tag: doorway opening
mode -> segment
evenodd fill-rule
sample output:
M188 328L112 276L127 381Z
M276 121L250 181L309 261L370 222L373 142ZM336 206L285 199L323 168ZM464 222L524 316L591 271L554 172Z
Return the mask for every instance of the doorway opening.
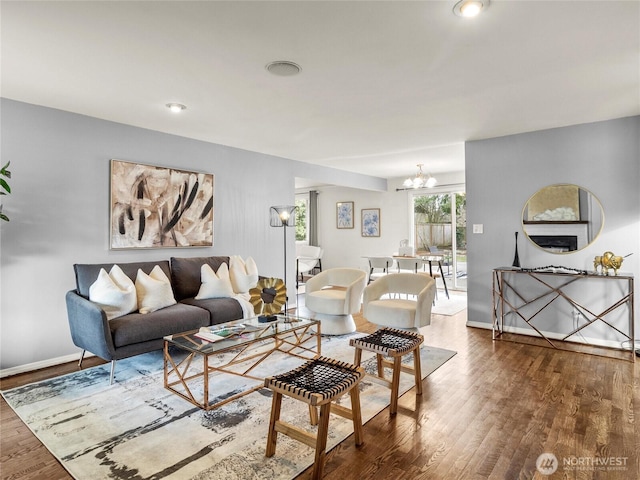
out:
M441 259L444 275L452 289L466 291L467 285L466 228L466 194L463 190L433 194L416 193L412 195L412 205L411 228L417 255L438 255Z

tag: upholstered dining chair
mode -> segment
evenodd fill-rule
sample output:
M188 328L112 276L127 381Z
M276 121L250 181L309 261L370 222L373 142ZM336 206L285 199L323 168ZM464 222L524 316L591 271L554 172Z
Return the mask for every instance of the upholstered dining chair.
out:
M429 325L431 320L431 309L434 301L436 290L435 280L426 273L394 273L377 279L365 288L363 294L363 315L368 321L377 325L395 328L416 330L420 327ZM398 298L393 298L396 294L400 294ZM402 294L406 294L406 298L402 298Z
M305 307L313 313L312 318L316 319L321 321L321 333L329 335L340 335L355 332L356 326L352 315L360 311L362 295L366 282L366 274L363 270L350 268L335 268L324 270L307 280L305 292Z
M302 245L296 245L296 282L297 286L303 279L304 274L311 272L316 268L322 271L322 265L321 261L323 254L323 250L320 246Z
M390 256L379 256L375 257L367 257L369 265L368 284L380 277L391 273L391 269L394 263L394 258Z
M409 257L403 258L398 256L396 259L398 273L417 273L422 269L423 265L423 261L421 257Z

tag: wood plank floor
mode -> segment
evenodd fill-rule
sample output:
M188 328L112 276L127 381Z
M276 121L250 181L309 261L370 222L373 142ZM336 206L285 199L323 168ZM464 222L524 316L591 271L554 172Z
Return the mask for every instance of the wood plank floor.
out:
M364 426L365 444L356 449L351 436L328 454L324 473L327 480L398 479L580 479L627 480L640 478L640 363L505 341L491 341L491 331L465 327L466 311L454 316L435 316L425 339L426 344L458 351L457 355L423 381L423 395L418 397L413 389L400 398L398 415L391 417L386 409ZM71 478L1 399L0 412L0 477L7 480L64 479ZM5 389L74 371L76 364L65 365L2 379L0 388ZM536 460L541 453L553 453L559 461L558 471L549 477L536 470ZM375 327L359 318L358 330L371 332ZM616 464L615 469L592 463L605 460ZM311 469L298 476L300 480L311 478ZM91 357L84 362L87 366L101 362Z

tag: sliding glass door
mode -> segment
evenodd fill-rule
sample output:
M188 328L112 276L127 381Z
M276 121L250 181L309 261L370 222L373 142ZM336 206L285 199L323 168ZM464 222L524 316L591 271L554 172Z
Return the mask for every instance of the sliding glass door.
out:
M417 193L412 195L412 228L414 244L418 255L435 255L441 260L444 274L448 286L453 289L466 290L467 267L466 256L466 194L462 191L431 194Z

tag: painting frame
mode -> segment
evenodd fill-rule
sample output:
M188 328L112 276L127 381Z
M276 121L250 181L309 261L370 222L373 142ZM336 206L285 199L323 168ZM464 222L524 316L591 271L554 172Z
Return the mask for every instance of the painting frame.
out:
M214 192L215 179L213 174L168 167L151 165L115 159L110 160L110 205L109 244L111 250L206 247L213 247Z
M354 201L345 201L343 202L336 202L336 229L354 229Z
M362 237L380 237L381 232L380 225L380 208L367 208L361 210L361 233Z

